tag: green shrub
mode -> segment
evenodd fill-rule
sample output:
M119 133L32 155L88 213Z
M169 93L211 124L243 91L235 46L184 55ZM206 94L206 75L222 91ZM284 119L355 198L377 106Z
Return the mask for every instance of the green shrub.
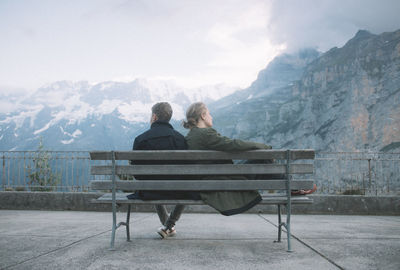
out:
M28 174L30 189L33 191L53 191L55 186L60 183L61 175L59 174L53 174L52 170L49 163L51 156L48 151L44 150L44 147L42 141L42 137L40 140L38 149L35 154L33 158L33 166L28 165Z

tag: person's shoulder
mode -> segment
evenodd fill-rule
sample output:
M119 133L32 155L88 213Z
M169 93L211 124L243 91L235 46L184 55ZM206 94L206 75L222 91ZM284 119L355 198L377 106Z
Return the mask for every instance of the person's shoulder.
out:
M218 134L216 130L212 128L203 128L193 127L189 132L187 136L213 136Z
M201 132L206 135L209 136L213 136L218 135L218 133L214 128L210 127L206 128L202 128L201 130L202 130Z
M148 130L135 137L133 145L133 149L136 150L142 149L144 147L143 144L145 143L149 136L148 135L150 131L151 130Z
M151 131L151 129L149 129L144 132L136 136L135 141L140 141L146 138Z

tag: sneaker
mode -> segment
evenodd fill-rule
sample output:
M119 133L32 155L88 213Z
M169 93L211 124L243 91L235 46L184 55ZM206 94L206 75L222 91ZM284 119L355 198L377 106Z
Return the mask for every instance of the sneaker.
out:
M160 228L159 229L157 232L163 239L174 236L176 235L176 231L175 227L169 228L168 228L164 226Z
M295 196L300 195L308 195L314 193L317 189L316 183L315 185L314 183L313 189L307 190L295 190L291 191L291 195Z

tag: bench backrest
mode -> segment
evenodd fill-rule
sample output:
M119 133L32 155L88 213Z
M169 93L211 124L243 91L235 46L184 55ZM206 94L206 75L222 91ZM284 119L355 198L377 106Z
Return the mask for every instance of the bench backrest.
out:
M313 174L314 167L312 161L315 156L315 151L307 149L302 150L257 150L241 152L229 152L194 150L175 150L121 151L96 151L90 152L90 160L101 160L110 161L107 165L91 165L91 175L110 175L112 180L91 181L91 189L103 190L112 189L114 184L116 189L129 190L284 190L288 188L288 179L295 175ZM228 175L235 179L235 176L252 175L285 175L287 179L272 179L252 180L216 180L211 178L221 175ZM172 161L186 163L200 163L212 160L215 164L171 164L159 165L146 164L130 165L117 165L120 160L137 160L158 163ZM272 160L276 161L271 164L220 164L227 160ZM290 189L310 189L313 183L311 179L290 181ZM115 180L115 175L145 175L148 180L120 181ZM159 175L170 176L169 180L152 180L151 176ZM198 175L206 176L208 180L189 180ZM185 176L188 180L174 179L176 176Z

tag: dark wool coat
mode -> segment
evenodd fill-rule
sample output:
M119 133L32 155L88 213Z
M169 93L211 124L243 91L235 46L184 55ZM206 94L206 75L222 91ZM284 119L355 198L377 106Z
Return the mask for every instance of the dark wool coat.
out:
M184 150L188 149L184 136L173 129L172 125L167 122L157 121L152 124L150 129L135 138L133 146L133 150ZM140 191L127 198L139 198L144 200L171 199L199 199L199 193L187 191ZM155 162L154 161L132 160L130 164L156 164ZM170 161L161 161L157 163L158 164L178 164L181 162L172 160ZM166 176L160 175L150 177L152 179L162 180L167 178ZM144 180L149 177L144 176L136 176L134 177L140 180ZM180 177L170 176L168 178L178 178Z
M174 130L172 126L167 122L157 121L151 124L151 128L145 132L135 138L133 146L133 150L187 150L187 145L184 136L178 132Z
M208 150L231 151L243 151L261 149L270 149L271 146L259 143L243 141L222 136L213 128L201 128L194 127L190 131L185 138L186 138L187 143L190 150ZM219 191L217 192L204 192L200 193L201 198L204 202L217 210L222 214L228 216L244 212L256 205L261 201L261 195L256 191ZM213 179L231 179L231 178L220 176L214 176ZM242 179L247 179L243 177Z

